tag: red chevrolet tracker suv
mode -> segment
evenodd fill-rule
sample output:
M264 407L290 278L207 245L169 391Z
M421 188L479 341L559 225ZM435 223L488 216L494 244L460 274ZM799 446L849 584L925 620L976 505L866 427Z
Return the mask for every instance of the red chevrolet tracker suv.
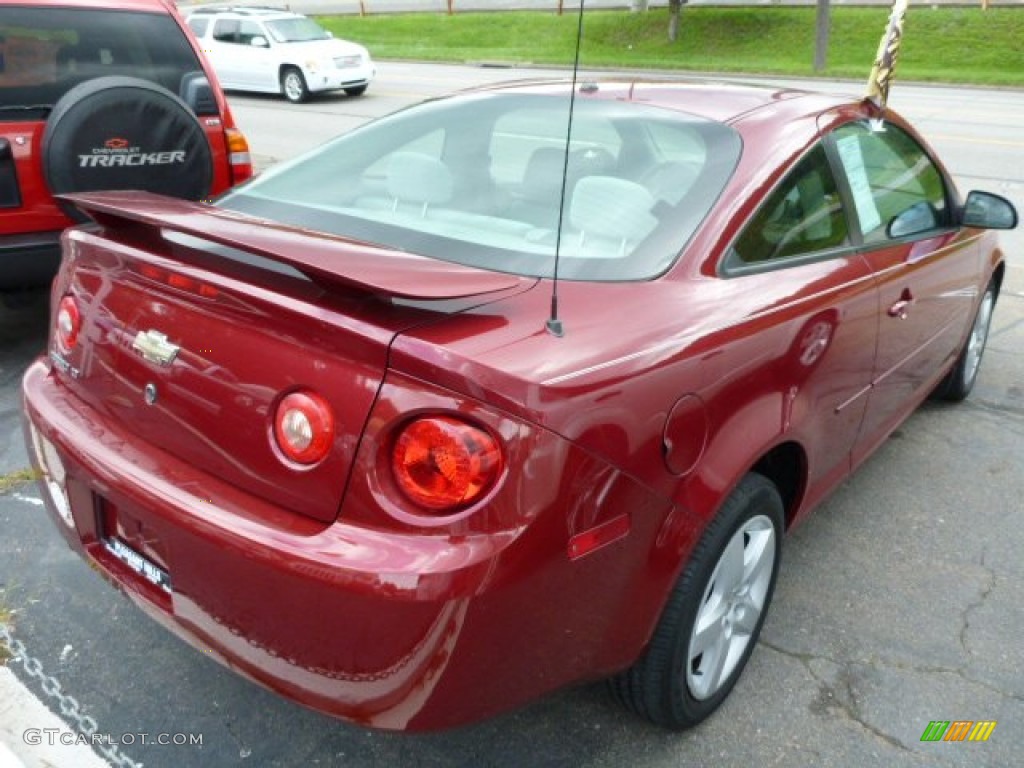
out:
M54 196L77 191L140 189L192 200L213 196L253 175L247 142L237 129L223 94L172 0L25 0L0 5L0 291L43 285L54 276L60 258L59 235L64 228L81 219Z

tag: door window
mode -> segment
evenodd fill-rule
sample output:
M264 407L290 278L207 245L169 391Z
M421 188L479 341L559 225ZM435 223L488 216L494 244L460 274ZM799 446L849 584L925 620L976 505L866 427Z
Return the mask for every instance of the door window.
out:
M836 150L849 184L854 206L865 243L874 244L928 232L949 225L949 209L947 191L941 174L920 145L901 129L886 123L883 130L874 130L862 122L842 127L834 133Z

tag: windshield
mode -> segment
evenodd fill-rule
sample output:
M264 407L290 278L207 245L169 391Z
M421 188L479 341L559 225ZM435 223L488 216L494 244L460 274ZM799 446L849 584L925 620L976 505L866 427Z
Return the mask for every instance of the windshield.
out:
M185 35L170 15L160 14L50 7L36 8L4 4L0 9L0 120L21 118L18 112L49 109L70 89L83 81L107 75L126 75L147 79L178 94L184 74L202 69Z
M443 260L526 276L552 276L557 248L560 278L588 280L631 280L651 278L670 266L716 200L739 158L740 138L729 126L640 104L602 99L577 100L567 156L568 100L560 95L493 93L428 102L370 124L271 171L222 199L219 204L241 212Z
M330 35L313 20L303 17L304 18L286 19L266 22L266 26L276 42L285 43L329 39Z

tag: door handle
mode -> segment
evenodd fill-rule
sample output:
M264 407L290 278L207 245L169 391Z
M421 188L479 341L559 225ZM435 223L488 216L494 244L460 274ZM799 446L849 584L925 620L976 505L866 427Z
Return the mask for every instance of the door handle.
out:
M888 316L902 320L907 319L908 314L907 310L912 302L911 300L907 300L901 299L892 305L888 310Z
M904 288L900 296L899 300L890 307L887 312L890 317L896 318L902 320L907 319L909 306L913 303L913 296L909 288Z

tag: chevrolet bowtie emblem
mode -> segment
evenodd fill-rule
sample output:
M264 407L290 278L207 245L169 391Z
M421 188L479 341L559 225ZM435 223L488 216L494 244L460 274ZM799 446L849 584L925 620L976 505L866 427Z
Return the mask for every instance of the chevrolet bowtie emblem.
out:
M149 330L144 332L140 331L136 336L132 344L132 349L140 353L146 360L166 367L171 364L180 350L180 347L168 342L166 335L154 330Z

